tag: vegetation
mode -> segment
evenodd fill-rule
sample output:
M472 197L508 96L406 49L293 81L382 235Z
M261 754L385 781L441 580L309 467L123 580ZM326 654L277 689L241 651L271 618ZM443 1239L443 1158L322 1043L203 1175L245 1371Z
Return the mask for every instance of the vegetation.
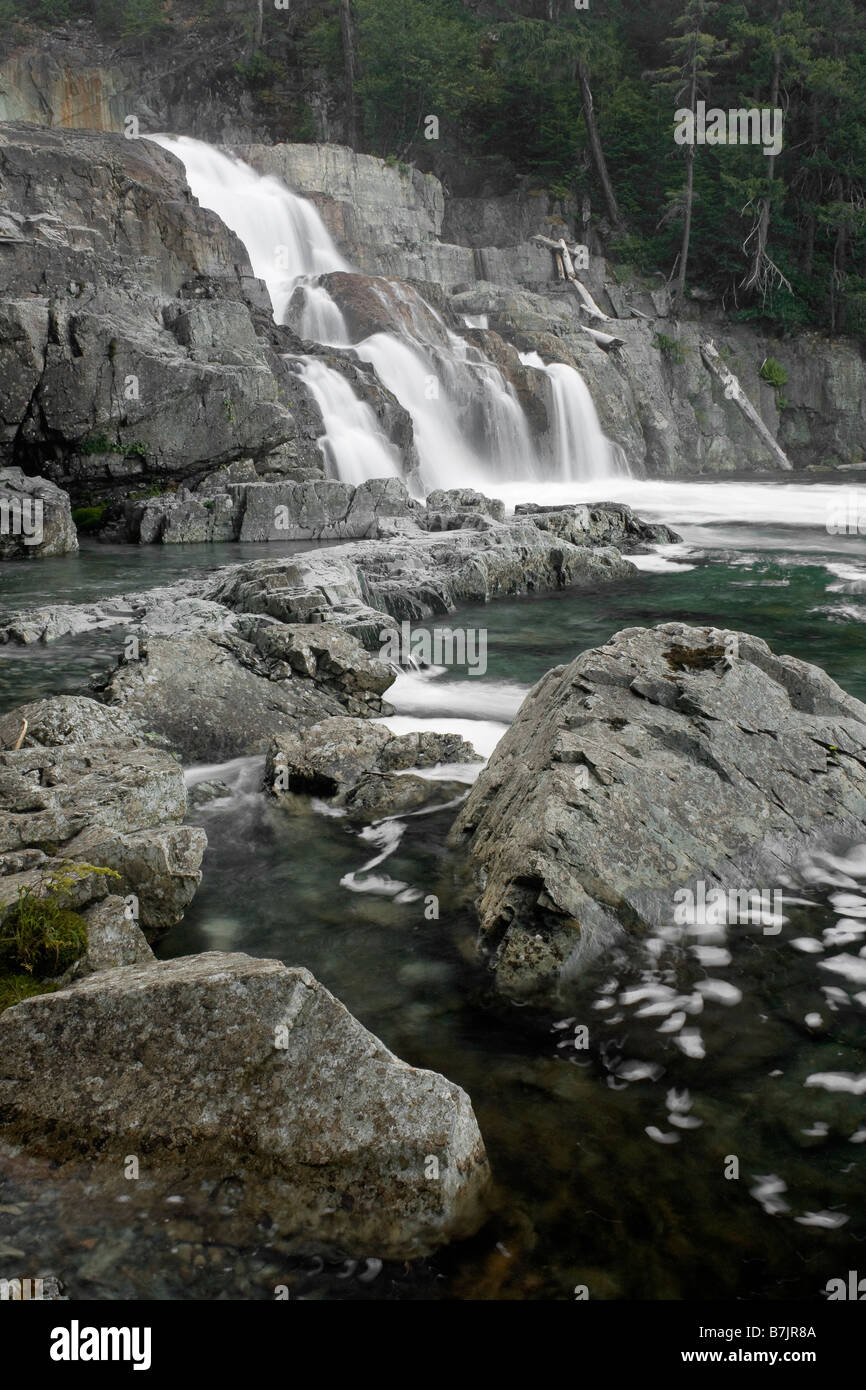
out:
M732 316L783 332L805 326L866 336L866 8L856 0L670 0L592 0L588 10L576 10L572 0L294 0L286 10L255 0L0 0L0 15L43 26L88 17L109 40L148 41L173 61L184 34L213 35L213 59L203 79L226 100L234 86L256 105L277 139L316 139L326 115L330 131L363 150L435 173L469 194L485 185L505 191L522 175L551 192L568 216L569 198L588 204L606 245L642 274L662 275L680 304L696 286L713 293ZM783 110L782 148L769 156L757 144L676 144L674 112L700 103L723 111L758 108Z
M679 341L659 332L654 335L653 346L669 361L673 363L684 363L686 356L686 350Z
M82 881L95 876L119 879L115 870L83 863L66 862L44 877L36 886L19 888L16 902L0 910L0 1011L21 999L56 987L51 983L85 953L87 946L87 924L72 906L75 889Z
M760 377L776 388L781 389L789 380L787 369L772 357L767 357L760 368Z
M72 519L78 531L86 534L99 530L109 508L109 503L95 504L79 507L72 510Z

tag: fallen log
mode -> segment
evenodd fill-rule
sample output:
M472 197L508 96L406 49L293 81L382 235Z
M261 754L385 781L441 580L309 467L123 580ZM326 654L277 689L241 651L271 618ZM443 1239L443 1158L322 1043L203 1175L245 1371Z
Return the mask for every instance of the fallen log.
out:
M612 322L612 318L601 311L589 292L576 275L571 254L564 239L556 241L537 233L532 239L536 243L544 245L553 251L555 264L560 278L565 278L580 298L582 306L590 316L601 321Z
M625 345L625 340L610 334L604 333L581 324L579 326L583 332L589 336L600 346L606 351Z
M781 468L786 471L793 471L791 463L752 403L742 388L736 376L724 364L712 340L707 340L701 344L700 350L703 361L707 368L723 387L726 399L734 400L744 416Z

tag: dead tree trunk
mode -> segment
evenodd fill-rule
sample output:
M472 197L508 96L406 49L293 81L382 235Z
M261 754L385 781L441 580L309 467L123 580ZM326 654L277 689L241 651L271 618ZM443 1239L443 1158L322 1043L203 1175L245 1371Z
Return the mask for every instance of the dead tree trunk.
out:
M578 73L584 117L586 121L591 150L596 169L602 188L609 217L615 229L619 231L623 230L623 222L613 186L610 179L596 121L587 65L582 59L578 65Z
M701 356L707 368L723 387L726 399L733 399L748 422L781 468L786 471L792 471L792 465L741 386L736 376L724 365L712 340L701 343Z
M354 26L351 9L351 0L340 0L340 15L346 92L347 128L348 142L353 149L357 149L357 107L355 90L356 82L356 51Z

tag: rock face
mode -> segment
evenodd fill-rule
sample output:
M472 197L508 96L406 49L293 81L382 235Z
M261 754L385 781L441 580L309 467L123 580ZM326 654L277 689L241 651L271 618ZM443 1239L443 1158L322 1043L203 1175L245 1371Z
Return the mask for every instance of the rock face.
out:
M82 498L116 496L149 481L194 478L237 459L252 458L263 473L293 465L322 471L316 440L322 432L320 411L271 343L275 333L267 291L253 276L245 248L218 218L192 200L180 162L152 142L92 131L59 131L9 124L0 147L0 371L4 384L0 458L45 475Z
M116 1161L137 1153L143 1171L173 1181L179 1169L199 1189L231 1179L246 1212L315 1248L336 1245L348 1252L407 1260L478 1228L490 1169L468 1096L439 1075L409 1067L391 1053L306 971L241 955L208 954L162 963L104 971L57 993L32 998L0 1015L0 1046L3 1056L0 1101L6 1136L59 1159L73 1155Z
M0 559L62 555L78 549L77 533L71 514L71 505L68 495L44 477L26 477L19 467L0 468Z
M699 900L697 884L755 892L778 888L807 842L862 832L866 822L866 706L846 694L821 669L773 651L754 636L669 624L653 629L630 629L547 674L534 688L473 789L451 832L455 843L466 847L480 887L481 942L505 993L543 997L624 933L639 934L674 920L676 891L689 888Z
M379 715L390 710L380 697L394 680L394 672L370 655L351 633L329 624L289 625L260 620L238 624L237 632L222 636L206 631L197 634L150 637L140 644L138 660L121 663L103 688L103 697L164 738L186 761L211 760L264 752L275 733L305 727L331 714Z
M470 744L458 735L426 732L394 736L385 726L355 719L337 717L326 720L301 733L278 736L270 746L266 766L266 784L277 797L294 792L308 793L327 798L353 818L363 819L410 810L432 800L441 802L466 791L458 776L449 781L435 781L403 773L409 768L430 768L442 764L469 764L483 761Z
M81 697L63 697L22 706L0 720L0 736L11 746L26 719L29 731L22 747L0 753L0 904L16 902L19 888L36 889L69 861L110 868L120 879L88 874L75 887L73 901L80 908L113 892L137 896L140 927L155 935L179 921L198 887L206 837L200 829L182 825L187 806L182 768L171 755L150 746L122 712L118 718L94 701Z

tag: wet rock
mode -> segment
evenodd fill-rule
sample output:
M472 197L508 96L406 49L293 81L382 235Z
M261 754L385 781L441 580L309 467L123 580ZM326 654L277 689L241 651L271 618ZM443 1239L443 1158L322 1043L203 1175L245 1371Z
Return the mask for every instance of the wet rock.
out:
M447 347L448 339L446 327L421 297L405 284L384 278L339 271L322 275L321 282L342 311L352 342L358 342L376 333L396 333Z
M19 467L0 468L0 559L46 557L66 554L78 549L77 531L71 515L71 504L68 494L44 477L27 477Z
M501 522L505 520L505 504L499 499L491 499L473 489L461 489L435 490L428 494L426 501L428 516L427 525L432 529L458 529L454 525L431 525L431 514L458 518L462 518L471 513L482 515Z
M541 531L531 520L520 519L506 524L493 523L486 531L452 531L341 546L279 560L257 561L234 569L216 581L209 597L239 612L266 613L284 622L335 621L369 635L372 643L381 644L380 632L390 619L416 620L454 611L458 604L484 602L502 595L555 589L568 586L588 587L635 573L632 565L610 546L576 546Z
M399 1060L306 971L238 954L209 953L168 962L103 971L56 993L32 998L0 1015L0 1046L4 1059L0 1090L5 1138L56 1159L88 1157L117 1172L128 1153L139 1154L143 1168L170 1182L173 1170L184 1170L196 1187L220 1185L213 1211L225 1209L226 1221L259 1219L277 1235L301 1238L314 1248L337 1244L344 1252L400 1259L416 1258L448 1240L471 1234L481 1222L489 1169L471 1103L463 1091L435 1073L418 1070Z
M351 816L362 819L414 809L434 800L441 803L465 792L466 787L457 777L444 782L401 773L403 769L428 768L444 764L469 764L483 761L469 743L458 735L426 732L396 736L382 725L349 718L331 718L304 731L275 738L268 751L265 776L266 784L276 797L284 793L306 793L330 799L333 806L346 809Z
M612 544L623 551L643 549L650 545L677 543L683 538L663 523L649 523L639 517L625 504L608 502L591 506L581 505L562 508L541 506L534 504L520 504L515 509L515 517L529 517L536 526L576 545Z
M866 709L815 666L775 653L757 637L671 623L652 629L631 628L547 674L531 691L454 823L453 842L466 848L478 883L481 942L503 991L517 995L547 995L626 933L637 935L675 920L675 892L686 888L698 898L697 883L753 893L776 888L806 847L861 833L866 825Z

